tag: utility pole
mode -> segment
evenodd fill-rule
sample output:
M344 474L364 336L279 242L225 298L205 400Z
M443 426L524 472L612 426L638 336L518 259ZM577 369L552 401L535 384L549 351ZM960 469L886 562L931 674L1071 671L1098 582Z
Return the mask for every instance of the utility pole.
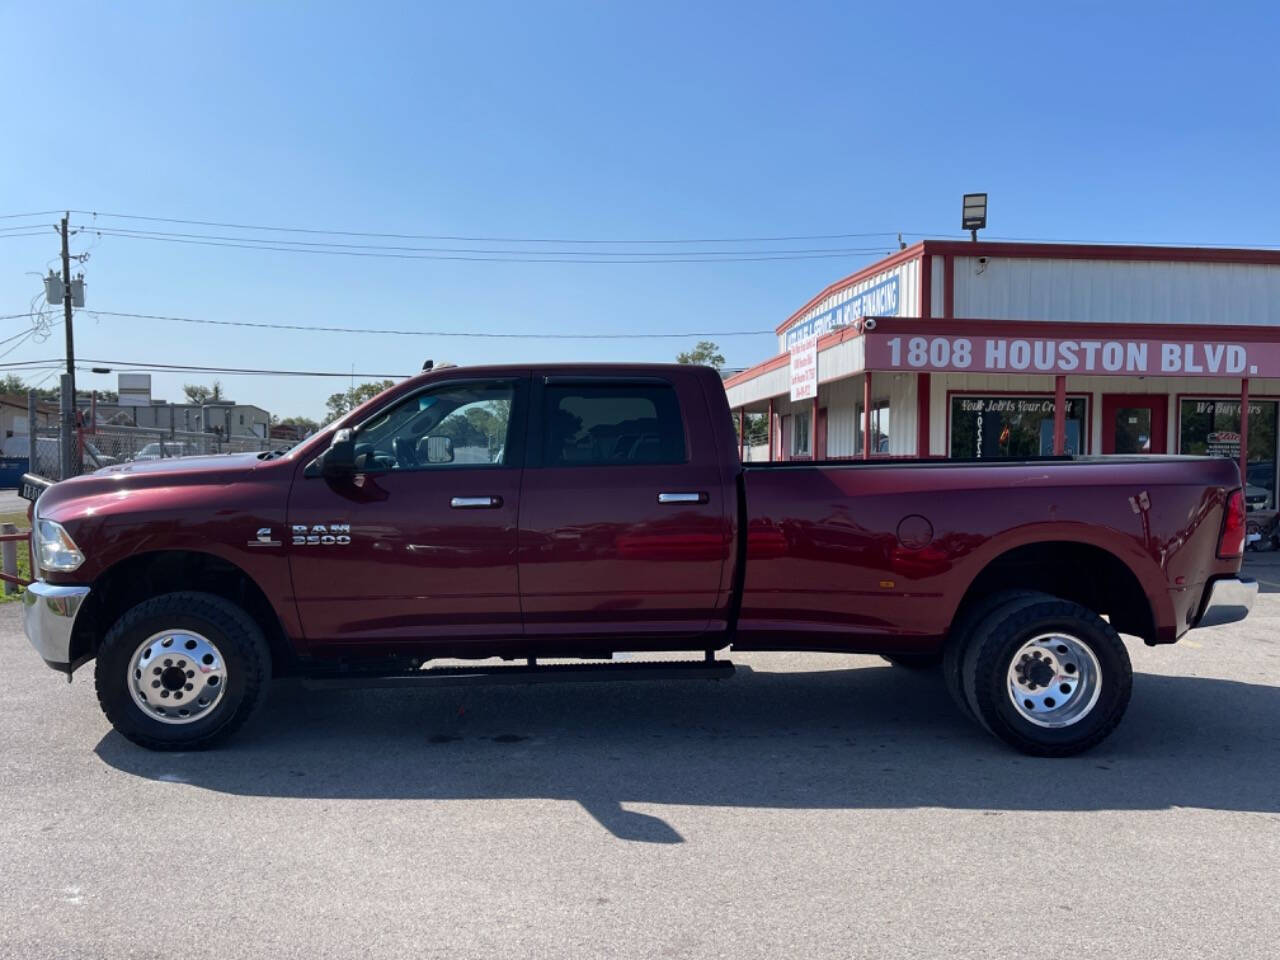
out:
M73 443L76 411L73 324L72 280L70 266L69 237L69 212L61 221L61 256L62 260L64 319L67 373L62 382L65 394L69 390L69 403L65 396L61 407L62 417L61 432L61 456L62 478L66 479L78 472Z

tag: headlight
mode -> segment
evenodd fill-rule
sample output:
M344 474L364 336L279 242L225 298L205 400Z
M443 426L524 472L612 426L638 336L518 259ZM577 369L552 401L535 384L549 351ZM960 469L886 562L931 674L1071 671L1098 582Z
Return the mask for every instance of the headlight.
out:
M85 558L71 537L61 525L53 521L40 519L36 524L36 542L39 566L43 570L62 572L72 572L83 564Z

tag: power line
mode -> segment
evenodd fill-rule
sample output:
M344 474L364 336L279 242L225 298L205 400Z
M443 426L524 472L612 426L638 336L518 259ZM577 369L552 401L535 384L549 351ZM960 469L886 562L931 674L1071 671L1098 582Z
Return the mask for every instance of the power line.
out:
M217 320L187 317L86 309L84 313L95 316L168 321L195 324L315 332L487 339L605 340L715 338L764 335L777 336L774 330L695 331L672 333L501 333L494 332L388 329L370 329L349 327L277 323L260 321Z
M37 333L37 328L33 328L0 341L0 345L16 340L18 341L2 353L0 353L0 358L8 355L22 346L33 336Z
M548 243L619 244L644 245L673 244L779 242L881 237L894 237L899 231L748 237L624 239L574 238L544 238L376 232L277 226L111 213L86 210L72 210L73 213L89 216L149 222L226 228L269 232L390 239L478 242Z
M380 379L402 379L409 375L401 373L366 373L347 371L317 371L283 370L154 363L143 361L125 361L79 357L77 365L78 370L91 370L91 365L112 367L112 372L165 372L210 373L229 375L283 376ZM27 361L6 365L13 369L42 369L60 361L55 358Z
M334 256L346 256L378 259L526 263L625 264L698 263L779 261L840 258L861 254L883 254L889 252L881 248L854 248L828 253L765 255L699 256L678 258L666 256L653 256L628 259L586 259L579 257L551 257L542 254L520 257L396 253L304 248L296 246L283 246L269 242L232 242L153 236L122 232L111 232L109 227L102 235L119 238L183 244ZM97 230L92 227L82 227L86 230Z
M633 257L639 255L637 251L619 252L580 250L559 250L540 252L515 249L441 247L425 247L287 240L262 240L251 237L134 230L78 224L77 229L107 236L121 236L135 239L154 238L180 238L282 245L303 248L412 252L530 256L539 258L553 256L616 257ZM882 248L827 248L811 248L738 251L730 250L678 251L670 253L643 253L662 258L684 256L703 258L712 256L739 257L751 254L795 254L818 253L843 254L880 252ZM298 252L312 252L304 249Z
M966 235L943 231L888 231L741 237L620 239L523 237L377 232L251 224L101 212L79 209L70 212L89 216L138 221L268 232L410 240L428 240L474 242L615 244L636 246L669 244L788 242L861 238L895 237L900 233L905 237L948 239L967 239ZM1074 239L1059 237L1035 237L1001 236L986 234L981 239L992 241L1089 244L1094 245L1136 245L1225 248L1242 247L1280 247L1280 241L1269 241L1253 243L1116 239ZM13 216L35 216L44 214L10 215Z
M27 230L42 230L47 226L57 230L56 226L50 224L30 223L18 224L0 227L0 233L9 233Z
M17 219L41 216L58 215L63 211L50 210L48 211L40 211L28 213L17 213L0 215L0 220Z

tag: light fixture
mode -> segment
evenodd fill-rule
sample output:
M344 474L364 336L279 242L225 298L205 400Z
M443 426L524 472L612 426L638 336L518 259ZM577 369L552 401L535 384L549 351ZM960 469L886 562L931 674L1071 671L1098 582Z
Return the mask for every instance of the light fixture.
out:
M970 231L972 240L977 241L977 231L987 227L987 193L976 193L963 195L962 224L962 229Z

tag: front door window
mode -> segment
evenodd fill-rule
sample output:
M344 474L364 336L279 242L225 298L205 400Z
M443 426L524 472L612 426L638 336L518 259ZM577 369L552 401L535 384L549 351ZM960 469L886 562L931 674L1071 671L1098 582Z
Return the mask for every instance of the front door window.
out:
M455 385L410 397L361 427L358 433L356 451L360 468L372 472L386 470L412 470L487 466L499 467L505 464L514 388L508 383Z

